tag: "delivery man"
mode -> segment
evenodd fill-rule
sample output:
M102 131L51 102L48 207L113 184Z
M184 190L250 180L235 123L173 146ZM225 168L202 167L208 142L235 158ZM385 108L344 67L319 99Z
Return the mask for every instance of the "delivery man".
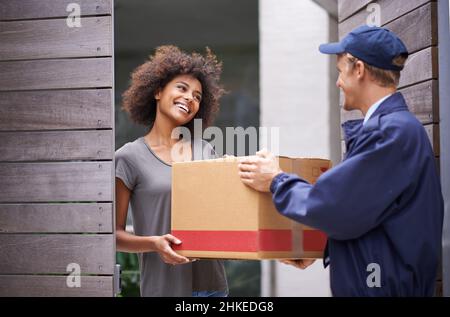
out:
M331 289L334 296L430 296L434 294L438 263L440 256L443 219L443 199L433 151L423 126L408 110L404 97L397 90L401 72L408 56L407 48L395 34L383 28L363 26L354 30L339 43L320 45L320 52L327 54L336 54L339 74L337 85L342 90L345 97L344 109L349 110L359 109L365 116L364 120L346 122L343 126L345 132L347 152L343 162L321 176L314 186L297 176L284 173L280 170L273 155L265 151L258 152L256 156L240 160L239 174L243 183L261 192L272 192L274 205L281 214L301 223L324 231L329 237L324 257L324 266L330 265L330 277ZM300 261L298 266L305 268L310 262Z

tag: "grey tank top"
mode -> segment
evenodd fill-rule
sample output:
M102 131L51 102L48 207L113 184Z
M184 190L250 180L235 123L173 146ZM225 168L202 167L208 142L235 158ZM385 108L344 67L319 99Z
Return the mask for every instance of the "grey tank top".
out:
M132 216L134 234L140 236L150 236L163 235L171 232L170 224L171 204L171 166L160 160L146 143L143 136L134 141L126 144L115 152L115 169L116 177L121 179L131 192L129 208ZM219 260L199 260L193 263L173 266L163 262L157 252L138 253L140 272L140 286L141 296L192 296L192 291L228 291L228 287L223 262ZM202 140L195 140L193 155L195 160L214 158L215 154L210 144Z

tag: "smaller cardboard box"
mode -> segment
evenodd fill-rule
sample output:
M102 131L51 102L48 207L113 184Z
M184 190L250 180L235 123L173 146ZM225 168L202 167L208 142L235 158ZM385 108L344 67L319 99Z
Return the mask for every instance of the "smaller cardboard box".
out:
M238 175L238 158L233 158L174 163L172 171L172 213L171 218L172 234L181 240L183 244L173 247L179 254L193 258L252 259L277 259L318 258L322 257L327 238L323 232L302 225L279 214L272 201L271 193L260 193L243 184ZM279 162L283 171L296 174L313 184L321 174L331 168L330 160L280 157Z

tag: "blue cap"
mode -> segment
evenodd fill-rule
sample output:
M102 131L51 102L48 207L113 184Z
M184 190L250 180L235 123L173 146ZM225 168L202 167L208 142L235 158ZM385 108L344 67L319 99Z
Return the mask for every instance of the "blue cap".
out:
M392 32L384 28L378 27L372 27L365 25L355 29L351 32L339 42L320 45L319 49L321 53L328 54L337 54L348 53L372 66L387 70L400 71L404 68L393 64L394 59L399 56L408 57L408 50L402 41Z

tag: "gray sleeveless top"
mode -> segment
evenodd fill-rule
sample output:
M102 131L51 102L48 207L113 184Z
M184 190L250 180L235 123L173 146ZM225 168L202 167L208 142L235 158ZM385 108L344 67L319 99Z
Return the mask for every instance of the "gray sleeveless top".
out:
M121 179L131 192L129 209L132 215L134 234L141 236L148 236L163 235L171 232L170 224L171 206L171 166L160 160L146 143L142 136L133 142L127 143L115 152L115 169L116 177ZM192 291L228 291L223 261L218 260L199 260L192 263L174 266L166 264L161 260L157 252L138 253L141 276L140 281L141 296L192 296ZM215 154L210 144L201 140L195 140L193 154L195 160L214 158Z

